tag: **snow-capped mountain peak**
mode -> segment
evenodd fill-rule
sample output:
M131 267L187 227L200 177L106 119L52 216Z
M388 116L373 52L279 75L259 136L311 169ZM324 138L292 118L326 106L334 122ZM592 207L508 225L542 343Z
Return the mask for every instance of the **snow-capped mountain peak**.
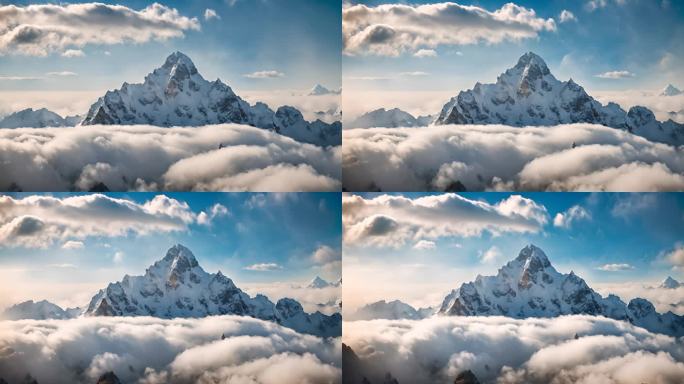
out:
M312 288L316 289L323 288L331 286L331 284L318 276L316 276L307 286L307 288Z
M603 297L588 286L584 280L573 272L562 274L553 267L543 250L533 245L528 245L520 251L517 257L500 268L496 276L478 276L474 282L463 283L460 287L447 295L443 301L438 313L442 315L475 316L485 316L502 315L516 318L539 317L552 317L569 314L583 314L603 316L619 320L625 320L654 332L678 336L684 335L684 316L678 316L672 313L658 314L651 303L644 299L634 299L627 305L615 295Z
M159 126L196 126L227 123L243 124L274 131L299 141L324 146L341 144L341 125L338 121L330 124L321 121L307 122L299 111L291 107L280 108L275 112L262 102L251 105L234 93L230 87L218 79L212 82L203 78L190 58L181 52L174 52L166 58L164 64L146 76L143 83L137 84L124 83L120 89L109 91L92 105L81 125L112 124L127 125L143 124ZM288 123L283 125L283 115L288 115Z
M16 128L25 127L36 128L51 127L74 126L80 121L80 116L68 116L63 119L60 115L45 108L34 110L31 107L26 109L12 113L0 120L0 128Z
M547 126L576 123L592 123L625 130L653 141L676 145L684 144L684 126L673 121L661 122L657 121L650 110L636 105L627 112L614 103L602 104L587 94L583 88L571 79L565 82L555 78L542 58L531 51L523 55L514 66L504 71L493 85L476 83L473 89L462 91L446 103L434 123L438 125L455 124L499 124L511 126Z
M310 96L316 96L332 94L339 94L340 92L335 90L331 90L325 87L320 84L315 84L310 90L307 95Z
M668 84L662 91L659 96L674 96L679 95L683 93L682 91L671 84Z
M669 276L661 283L660 288L673 289L675 289L681 286L681 284L670 276Z

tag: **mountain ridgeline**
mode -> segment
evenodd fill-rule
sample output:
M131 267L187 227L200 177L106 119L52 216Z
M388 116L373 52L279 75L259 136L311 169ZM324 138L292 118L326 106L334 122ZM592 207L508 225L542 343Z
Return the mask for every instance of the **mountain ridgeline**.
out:
M179 244L170 248L162 259L157 261L141 276L125 276L121 281L111 283L92 297L87 307L77 312L70 310L64 311L56 305L44 301L36 303L30 302L19 304L8 309L4 315L13 319L28 318L54 318L61 319L79 316L150 316L162 318L193 318L217 315L235 315L246 316L274 322L297 331L322 337L335 337L341 335L341 316L338 312L330 316L317 312L310 314L305 312L298 301L288 298L283 298L274 303L263 295L250 296L237 287L231 279L219 272L212 274L203 270L190 250Z
M557 80L550 71L543 59L532 52L528 52L519 59L516 65L499 76L495 84L486 84L476 83L473 89L461 92L445 104L435 122L436 125L453 124L500 124L512 126L545 126L575 123L592 123L625 130L653 141L676 145L684 144L684 126L671 120L664 122L657 121L652 111L642 106L631 107L628 113L617 104L611 102L605 106L587 94L586 90L571 79L565 82Z
M615 295L602 296L587 285L585 281L573 272L562 274L553 267L543 250L533 245L528 245L522 249L517 257L500 268L496 276L477 276L475 281L462 284L458 289L452 290L435 310L428 308L419 310L399 301L386 302L382 301L366 305L350 316L350 320L391 319L419 319L431 316L433 313L438 316L504 316L523 319L533 317L549 318L565 315L582 314L605 317L628 322L653 332L679 337L684 336L684 317L668 312L663 314L657 313L652 303L642 298L634 298L627 304ZM669 278L660 286L675 289L681 285L673 279Z
M81 124L86 125L124 125L145 124L159 126L199 126L211 124L232 123L248 125L271 130L299 141L324 146L341 144L341 122L329 124L319 120L312 122L305 121L300 111L290 106L283 106L274 111L261 101L251 105L234 93L232 89L219 79L211 82L204 79L189 57L180 52L173 52L166 60L162 66L146 76L142 84L132 84L124 83L120 89L109 91L92 105Z

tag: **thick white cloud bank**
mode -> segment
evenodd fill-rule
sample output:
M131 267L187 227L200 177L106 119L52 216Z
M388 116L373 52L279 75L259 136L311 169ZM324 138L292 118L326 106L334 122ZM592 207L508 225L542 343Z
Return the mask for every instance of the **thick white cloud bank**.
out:
M548 127L529 127L519 128L497 125L457 125L416 128L380 128L343 130L343 161L344 189L352 191L367 190L397 191L428 190L449 190L459 181L468 191L489 190L590 191L684 191L684 155L680 149L648 140L621 130L590 124L573 124Z
M240 316L218 316L198 319L178 319L166 320L149 317L92 317L66 320L29 321L0 321L0 376L11 383L21 381L28 372L40 383L94 383L103 372L112 371L125 383L337 383L341 382L341 345L339 339L323 339L298 333L270 322Z
M505 4L499 9L491 11L475 6L461 5L453 1L415 6L402 4L385 4L374 7L360 5L344 6L342 29L343 33L344 53L349 55L368 54L395 56L407 51L415 53L421 48L433 48L439 45L459 45L483 43L493 44L505 41L519 41L523 39L534 38L542 31L553 31L557 29L554 19L544 19L537 16L535 11L512 3Z
M458 373L467 369L472 370L481 382L504 384L543 383L566 384L574 383L591 384L601 383L620 384L675 384L684 381L684 348L681 340L652 333L624 322L598 317L575 315L548 319L532 318L521 320L502 317L435 317L423 320L383 320L344 322L343 339L365 363L380 375L390 372L401 383L419 383L452 382Z
M167 7L158 3L154 3L139 11L120 5L111 5L100 3L84 3L82 4L52 4L30 5L25 7L12 5L0 6L0 55L9 54L19 54L44 56L52 52L68 52L70 47L82 47L88 44L117 44L126 42L141 43L153 40L165 40L176 37L182 37L187 30L200 30L200 25L197 19L183 16L176 9Z
M382 195L368 199L355 195L343 195L343 238L346 244L370 245L382 247L399 247L409 242L420 242L422 238L434 239L453 236L478 236L485 231L496 235L507 232L518 233L537 233L549 220L547 209L537 204L533 200L517 195L513 195L495 204L468 199L457 194L443 194L421 197L414 199L402 196Z
M88 190L101 181L112 191L138 190L231 191L339 191L341 184L341 147L326 149L298 142L287 137L258 128L234 124L221 124L199 127L181 127L167 128L148 126L84 126L60 128L34 128L0 129L0 190L8 190L13 185L25 191L55 191Z

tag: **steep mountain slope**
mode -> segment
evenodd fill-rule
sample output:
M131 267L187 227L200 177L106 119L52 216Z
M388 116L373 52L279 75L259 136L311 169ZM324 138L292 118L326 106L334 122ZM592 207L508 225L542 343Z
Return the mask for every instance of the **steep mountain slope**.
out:
M6 309L2 314L0 318L7 320L34 319L36 320L53 319L65 319L73 317L69 310L64 310L55 304L45 300L34 302L30 300L12 306Z
M677 281L670 276L668 276L660 285L659 287L662 288L671 289L675 289L681 286L682 284Z
M132 84L124 83L120 89L108 92L90 107L81 125L105 124L103 125L118 124L122 125L145 124L160 126L198 126L211 124L230 123L244 124L275 131L299 141L320 145L339 145L341 141L341 123L328 124L318 120L311 123L304 120L302 114L297 109L287 106L280 107L275 112L262 102L251 105L235 94L231 88L219 79L211 82L203 78L189 57L180 52L174 52L168 57L163 65L146 76L142 84Z
M675 87L671 84L668 84L661 92L659 95L662 96L674 96L682 94L682 91Z
M384 299L376 302L365 305L349 316L351 318L345 320L362 320L385 319L395 320L406 319L416 320L424 317L420 312L410 305L398 300L386 302Z
M60 115L45 108L34 110L31 107L23 110L13 113L0 120L0 128L13 128L26 127L33 128L54 127L75 126L80 120L80 116L68 116L63 119Z
M500 268L496 276L477 276L474 282L465 283L445 297L438 313L442 315L477 316L489 316L502 315L516 318L539 317L552 317L569 314L586 314L606 317L619 320L625 320L654 332L677 336L684 336L684 316L678 316L670 312L659 314L648 300L638 298L634 299L627 305L614 294L604 298L588 286L585 281L573 273L561 274L552 266L544 252L534 245L528 245L520 251L518 257Z
M284 298L274 304L266 296L258 295L251 297L236 286L231 279L219 272L211 274L203 270L190 250L179 244L169 249L166 256L149 267L143 276L125 276L122 281L110 284L92 298L84 314L88 316L152 316L164 318L187 317L202 317L212 315L232 314L252 317L275 322L300 332L326 337L341 335L341 317L338 313L328 317L320 313L308 314L304 312L302 306L295 300Z
M399 127L410 127L427 126L434 120L434 116L423 116L415 117L409 113L397 108L388 110L381 108L366 113L360 116L349 124L349 128L361 128L384 127L394 128Z
M570 123L592 123L627 130L650 140L675 145L684 144L684 125L669 120L663 123L656 120L651 110L637 105L626 112L615 103L609 103L605 106L587 94L585 90L571 79L566 82L559 81L553 75L542 58L529 51L521 57L515 66L507 70L498 77L495 84L482 84L478 82L472 90L463 91L444 105L435 123L439 125L450 124L500 124L512 126L533 126L554 125Z

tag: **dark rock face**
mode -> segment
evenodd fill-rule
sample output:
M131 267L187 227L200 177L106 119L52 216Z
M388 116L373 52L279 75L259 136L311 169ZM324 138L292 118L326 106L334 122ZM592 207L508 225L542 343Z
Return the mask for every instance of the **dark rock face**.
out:
M455 379L454 384L480 384L479 380L477 378L474 373L470 370L466 370L458 374L458 375Z
M121 382L117 376L111 371L109 371L100 376L100 377L97 382L97 384L121 384Z

